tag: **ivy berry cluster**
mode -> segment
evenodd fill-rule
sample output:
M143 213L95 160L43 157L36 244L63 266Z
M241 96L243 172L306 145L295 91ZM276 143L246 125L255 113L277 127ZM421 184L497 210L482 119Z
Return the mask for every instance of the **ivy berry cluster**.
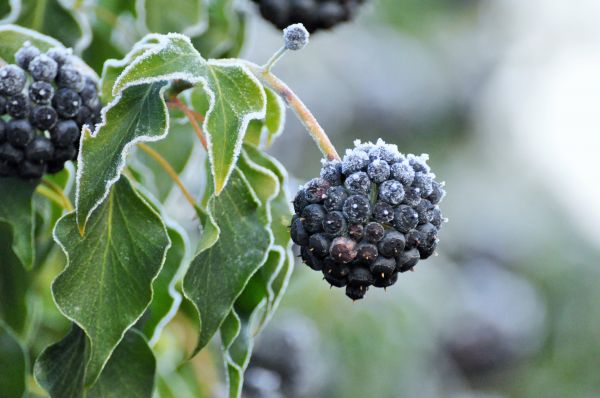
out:
M363 0L252 0L259 5L259 8L262 16L278 28L282 29L294 23L302 23L310 33L323 29L329 29L343 22L349 21L353 19L359 6L365 1Z
M346 288L346 295L353 300L362 299L370 286L385 288L397 282L398 274L413 269L419 260L427 259L434 253L438 242L438 233L444 220L439 205L445 194L442 183L437 182L427 163L428 156L402 155L396 147L379 140L376 144L355 142L355 148L348 150L342 160L324 161L319 177L311 180L301 187L293 202L295 211L290 228L292 240L299 246L302 259L312 269L323 273L325 280L333 286Z
M69 50L61 48L52 48L44 53L27 41L15 54L16 64L3 65L0 69L0 177L20 177L24 179L39 179L46 173L55 173L63 169L66 161L73 160L77 157L80 136L83 125L93 126L99 122L101 106L97 85L93 77L85 75L75 66L74 59Z

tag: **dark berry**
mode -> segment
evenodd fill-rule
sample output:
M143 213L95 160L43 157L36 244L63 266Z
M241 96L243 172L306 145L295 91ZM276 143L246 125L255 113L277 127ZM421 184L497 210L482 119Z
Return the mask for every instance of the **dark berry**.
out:
M44 81L36 81L31 84L29 91L29 96L32 101L38 104L43 105L50 104L54 95L54 90L53 86L49 83Z
M357 172L348 176L343 184L350 194L361 194L365 195L369 193L371 185L371 181L368 176L365 172Z
M399 181L406 187L410 186L414 180L415 172L413 168L409 164L405 162L400 162L398 163L394 163L391 167L391 176L395 179Z
M29 42L25 42L23 46L15 53L15 59L17 64L23 69L27 70L29 64L36 56L40 55L40 50Z
M78 140L80 133L79 127L77 125L73 120L60 120L51 131L51 136L52 140L56 146L61 147L67 147L72 145Z
M299 215L302 211L309 203L306 197L306 193L304 189L300 189L297 193L293 201L294 210Z
M58 65L56 61L45 54L40 54L31 60L28 66L29 71L34 80L40 80L50 82L54 80L57 74L58 70Z
M415 172L428 173L430 172L430 169L426 162L428 159L428 155L423 155L419 156L413 155L409 155L408 158L410 166L414 169Z
M433 204L436 204L440 203L443 198L445 194L442 184L437 182L438 181L432 181L432 190L431 194L427 197L429 201Z
M340 22L344 20L345 15L344 10L340 4L332 1L327 1L322 3L319 7L318 12L320 25L327 29L331 28Z
M415 248L419 245L421 238L421 234L416 229L412 229L405 233L405 241L406 239L405 249L410 249Z
M432 225L433 225L439 230L441 227L443 221L443 217L440 208L437 206L433 206L429 211L429 219Z
M376 261L369 266L373 276L378 279L384 279L390 276L395 272L396 268L396 260L393 258L388 258L383 256L379 256Z
M288 25L290 13L290 6L288 1L274 0L261 0L259 4L260 6L259 8L262 16L266 19L272 22L276 26L281 29L282 29Z
M418 214L412 207L405 205L399 205L394 211L394 218L393 225L399 232L406 233L418 225L419 218Z
M326 197L324 203L325 208L329 211L338 211L343 209L343 205L347 198L348 198L348 194L345 188L340 186L333 186L328 189L326 193Z
M351 224L348 228L348 235L353 239L356 241L360 241L363 238L364 234L364 228L363 224Z
M25 154L27 159L35 162L43 162L51 160L53 157L54 152L54 148L50 140L42 136L38 136L30 142L27 146L25 150Z
M393 180L388 180L383 182L379 188L379 199L392 205L396 205L401 203L404 198L405 194L404 189L402 185L399 181Z
M351 195L345 202L343 208L343 212L348 221L352 223L363 223L367 221L370 215L370 204L368 198L364 196L360 195Z
M8 128L6 122L2 119L0 117L0 144L5 142L7 138L7 132Z
M7 100L4 96L0 95L0 116L5 114L6 112Z
M77 153L77 149L72 146L68 146L70 147L55 147L53 159L53 161L60 162L64 162L75 159Z
M377 144L372 147L368 152L371 163L380 160L390 164L403 160L403 156L399 153L397 147L394 145L385 144L382 140L378 140Z
M361 261L361 262L365 264L369 264L376 260L378 256L378 251L377 247L373 244L365 242L360 242L357 247L357 259Z
M303 48L308 44L309 38L309 33L306 29L302 24L294 24L285 28L283 32L284 40L284 45L286 49L290 50L295 51L299 50Z
M8 124L7 140L12 144L17 147L24 147L33 139L35 135L32 127L29 121L25 119L11 119Z
M398 278L398 274L399 273L395 272L391 274L392 275L382 277L379 274L379 277L375 276L373 284L373 286L380 288L386 288L396 283Z
M366 225L365 230L365 237L368 241L372 243L376 243L380 241L385 236L385 231L384 227L380 224L376 222L371 222Z
M307 182L305 186L305 193L307 200L311 203L320 203L326 198L326 194L327 190L330 186L328 182L320 178L315 178Z
M394 208L389 204L385 202L377 202L373 209L373 217L377 222L382 223L391 223L394 218Z
M420 192L421 198L425 198L430 195L433 191L432 182L432 178L430 175L420 172L416 172L412 185L414 187L418 188Z
M46 172L52 174L57 173L63 170L64 168L64 161L51 161L47 162Z
M329 161L324 163L321 169L320 173L320 177L324 180L328 182L332 185L341 185L341 162L336 160L332 160L334 161Z
M346 296L353 300L354 301L364 298L365 295L368 289L368 286L360 285L347 285L346 288Z
M48 106L37 106L32 109L31 115L31 120L34 126L41 130L50 130L56 123L58 119L58 116L56 112L52 107Z
M352 267L348 276L348 284L356 286L363 285L361 286L367 287L373 283L373 277L371 272L368 267L364 266L356 265Z
M381 183L385 181L389 178L390 174L390 168L389 164L385 161L380 159L375 159L369 164L368 169L368 175L373 182L377 183Z
M302 222L299 217L295 216L292 220L290 230L291 234L291 238L293 242L301 246L307 246L309 241L309 236L304 227Z
M19 174L22 178L27 179L38 179L42 177L44 173L45 169L44 163L32 162L25 160L19 164Z
M4 66L0 68L0 94L8 96L12 96L17 94L21 92L25 86L26 82L26 76L24 71L17 65L10 64Z
M81 92L85 87L86 83L82 75L76 68L71 65L64 65L59 71L57 76L56 81L59 87L63 87L72 89L77 92Z
M347 263L355 259L357 255L356 244L354 240L344 237L336 237L331 244L330 251L331 257L337 261L344 263Z
M347 223L344 217L342 212L334 211L326 214L323 220L323 230L328 236L332 237L339 236L345 233L347 229Z
M429 210L433 207L431 203L426 199L422 199L419 203L418 205L414 206L414 210L417 212L418 216L418 223L421 224L425 224L429 222L430 222L429 215L430 215Z
M348 275L350 271L350 265L345 263L340 262L332 257L326 257L323 261L323 273L331 275L337 278L343 278L345 279Z
M22 151L15 147L8 142L0 145L0 160L14 164L20 163L24 159L24 155Z
M14 118L18 118L18 119L27 117L29 113L29 102L27 96L21 93L8 97L6 108L8 114Z
M369 157L367 153L361 150L356 149L352 150L349 150L344 157L342 163L342 173L347 176L353 173L366 170L369 163Z
M312 235L309 240L309 244L308 246L310 251L316 256L321 258L326 257L329 253L329 249L331 242L325 235L321 233L317 233Z
M86 106L81 106L75 118L76 121L79 126L88 125L89 127L93 126L94 122L93 123L92 111Z
M0 177L12 177L18 175L18 170L14 163L11 163L1 160L1 155L2 147L0 144Z
M71 58L71 50L62 48L55 47L50 49L45 54L56 62L58 66L61 66L69 62Z
M55 94L53 99L53 103L54 107L59 115L64 118L70 118L75 116L79 110L82 103L81 97L73 90L69 88L60 88Z
M394 257L398 255L404 249L405 245L405 236L397 231L393 230L388 230L383 238L378 244L378 249L380 254L387 257Z
M404 197L402 203L406 205L412 206L416 206L421 200L421 196L420 189L416 187L410 187L405 190Z
M98 93L97 87L95 82L89 77L85 77L83 89L81 90L80 95L82 99L84 104L91 109L95 109L99 104Z
M418 262L420 258L420 252L415 248L403 251L397 258L397 269L401 272L405 272L412 269Z
M337 277L331 274L324 273L325 280L332 286L338 287L342 287L347 285L347 281L346 277Z
M303 224L305 229L310 233L321 232L322 228L323 221L326 213L322 205L312 204L305 207L302 212L301 216Z
M304 246L301 249L301 256L304 263L312 269L316 271L321 271L323 266L323 261L312 253L309 249L308 247Z

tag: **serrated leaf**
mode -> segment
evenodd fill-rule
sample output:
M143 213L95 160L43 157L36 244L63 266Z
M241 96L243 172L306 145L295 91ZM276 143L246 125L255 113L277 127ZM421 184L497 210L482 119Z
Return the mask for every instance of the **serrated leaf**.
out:
M164 264L158 276L153 283L153 294L152 301L147 311L149 315L145 320L143 328L143 332L152 343L156 342L164 325L164 322L168 322L175 314L182 299L181 295L177 290L175 285L181 276L179 272L187 256L187 252L189 244L187 236L184 230L180 228L168 227L168 234L171 242L171 246L168 251Z
M265 117L266 99L263 87L253 75L241 63L227 60L223 61L210 60L207 67L207 83L205 88L210 98L210 105L205 117L203 128L208 144L208 151L214 183L215 193L219 195L227 183L229 177L234 169L248 124L253 119L259 119Z
M33 216L32 197L36 187L37 183L14 178L2 178L0 185L0 223L7 223L10 227L13 239L12 247L16 255L20 260L25 268L31 269L34 261L33 228Z
M180 32L189 36L194 36L200 34L206 28L208 21L208 6L204 0L137 0L138 14L144 19L147 29L151 32L161 33ZM165 12L168 8L169 12Z
M89 27L87 21L83 21L81 16L75 11L70 10L64 7L59 0L21 0L21 10L16 23L21 26L52 36L68 47L72 47L82 49L89 43L84 43L89 40L90 34Z
M52 285L52 292L57 305L63 314L82 328L90 338L91 344L90 359L87 366L86 386L95 380L124 333L142 314L150 302L152 295L151 285L160 270L170 243L161 217L145 203L133 189L127 179L123 178L112 189L108 198L91 217L86 234L80 237L74 213L65 216L58 223L55 230L55 238L67 256L68 264Z
M26 387L27 363L27 359L25 351L18 340L7 327L6 328L0 320L0 391L3 397L23 397Z
M269 88L265 87L265 91L267 100L266 114L263 119L251 121L246 132L245 142L253 145L259 148L265 149L269 148L276 138L282 133L285 122L286 110L285 105L279 96Z
M212 195L208 205L210 220L203 235L199 253L192 262L184 280L184 293L194 304L199 314L200 322L200 333L196 352L205 346L218 329L229 313L235 301L252 275L265 261L272 239L268 226L268 218L265 207L261 205L242 173L236 169L233 173L229 182L219 197Z
M134 58L123 70L115 82L112 92L116 97L103 111L103 120L92 137L89 131L84 130L80 151L76 201L78 226L83 229L91 213L105 198L110 187L118 178L123 168L128 149L137 142L159 140L165 137L168 131L168 114L163 94L163 90L170 79L184 80L192 83L204 80L204 60L191 45L187 37L177 34L167 35L148 35L132 51L133 55L139 53L140 46L152 45L145 51ZM132 59L129 55L126 59Z
M90 343L84 331L76 325L73 325L70 332L60 341L46 348L35 362L34 373L37 382L49 393L52 398L79 398L86 397L119 398L123 397L134 398L151 398L153 389L156 364L153 354L142 335L134 329L129 330L116 348L97 381L91 388L87 389L84 384L86 376L86 366L90 353Z
M29 276L22 265L20 260L15 256L11 247L11 234L6 224L0 224L0 321L2 321L16 333L21 335L24 332L27 318L27 308L26 295L29 283Z

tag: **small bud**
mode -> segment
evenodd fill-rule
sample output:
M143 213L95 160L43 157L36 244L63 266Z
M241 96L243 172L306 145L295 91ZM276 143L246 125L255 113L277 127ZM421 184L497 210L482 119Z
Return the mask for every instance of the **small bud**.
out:
M302 23L298 23L289 26L283 30L284 41L286 49L295 51L304 48L308 44L310 35Z

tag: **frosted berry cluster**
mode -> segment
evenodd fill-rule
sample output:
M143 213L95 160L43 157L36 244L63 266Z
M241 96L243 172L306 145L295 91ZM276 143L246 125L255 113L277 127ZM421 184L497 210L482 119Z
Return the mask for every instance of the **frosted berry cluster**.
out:
M346 295L353 300L362 299L370 286L385 288L397 282L398 274L413 269L418 261L430 257L435 251L438 241L438 233L444 220L439 205L445 194L442 183L437 182L427 163L428 156L402 155L396 147L379 140L376 144L355 142L355 148L347 151L342 161L324 161L319 177L311 180L300 188L293 202L295 211L290 228L292 240L299 246L302 259L312 269L323 273L325 280L333 286L346 288Z
M99 122L101 106L96 83L92 77L84 75L73 63L74 59L69 50L58 48L53 48L44 53L27 41L15 54L16 64L3 65L0 69L0 177L20 177L24 179L39 179L46 173L55 173L63 169L66 161L74 160L77 156L81 131L84 124L91 127Z
M329 29L342 22L350 21L355 15L358 8L365 0L252 0L259 4L259 8L262 16L281 30L291 24L302 23L310 33L318 30L325 29Z

